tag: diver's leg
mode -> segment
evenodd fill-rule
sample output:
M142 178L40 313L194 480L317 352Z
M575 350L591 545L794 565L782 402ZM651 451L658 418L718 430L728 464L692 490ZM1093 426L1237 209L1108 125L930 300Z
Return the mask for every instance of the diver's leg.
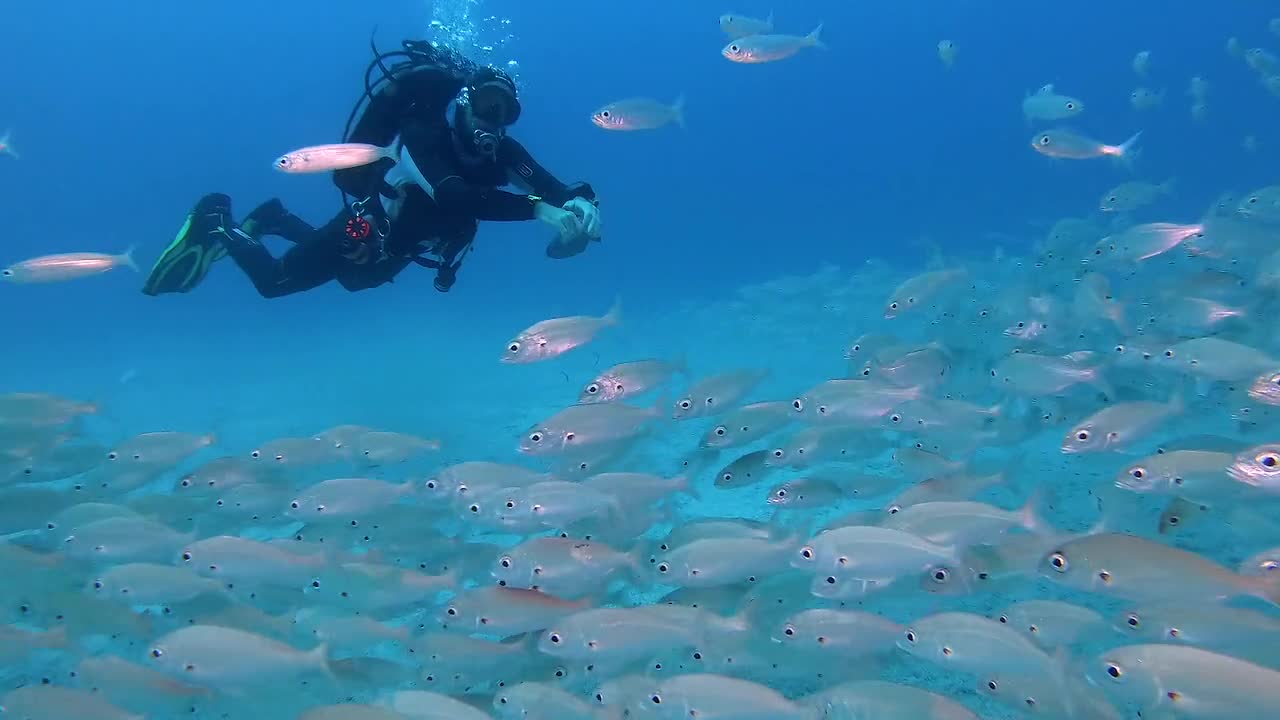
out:
M258 237L270 235L280 237L292 243L298 243L309 239L317 231L313 226L289 212L278 198L272 198L251 211L239 227L251 236Z
M399 257L388 257L379 261L360 264L350 263L344 266L337 274L338 281L348 292L353 292L373 288L392 281L400 272L412 262L411 258Z
M294 246L279 258L273 257L258 238L237 229L229 233L229 238L224 243L228 253L249 278L263 298L274 298L309 290L329 282L347 262L341 253L341 238L333 236L326 228L314 230L307 236L294 235Z

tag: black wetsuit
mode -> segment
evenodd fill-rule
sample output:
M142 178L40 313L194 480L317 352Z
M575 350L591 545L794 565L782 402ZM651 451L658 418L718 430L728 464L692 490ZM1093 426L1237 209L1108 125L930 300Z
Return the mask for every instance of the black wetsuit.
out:
M411 71L396 80L392 90L373 97L348 141L384 144L396 133L433 190L434 198L416 184L402 185L403 201L396 217L388 222L375 213L368 218L374 231L366 240L351 237L347 225L356 215L346 207L326 225L315 229L272 200L255 210L225 247L263 297L277 297L308 290L335 279L349 291L364 290L390 281L408 265L416 263L437 269L436 288L445 292L452 287L458 268L477 231L479 221L523 221L533 219L536 198L560 207L576 195L594 201L594 193L588 184L565 185L537 163L519 142L506 135L501 139L495 159L467 162L445 113L464 84L454 74L428 66ZM375 192L391 199L397 192L381 179L395 162L385 159L371 165L335 173L335 184L355 200L370 198ZM282 257L275 259L256 238L266 235L277 235L295 243ZM499 189L513 182L526 188L532 195L510 193ZM373 210L379 207L376 197L365 204Z

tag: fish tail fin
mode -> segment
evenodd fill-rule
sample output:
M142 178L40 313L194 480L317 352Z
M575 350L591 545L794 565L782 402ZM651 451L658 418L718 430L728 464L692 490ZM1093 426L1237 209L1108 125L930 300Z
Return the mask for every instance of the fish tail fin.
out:
M65 625L59 625L45 633L44 640L45 647L52 649L63 649L68 647L69 639Z
M820 23L805 38L808 44L814 47L825 49L827 49L827 47L820 38L820 34L824 27L824 23Z
M314 664L320 672L330 679L334 679L335 677L329 654L329 647L327 643L322 643L307 654L308 661Z
M633 579L641 580L645 578L645 569L650 564L650 560L653 556L652 549L647 541L641 540L623 555L627 571L631 573Z
M122 264L136 272L140 272L140 268L136 263L133 257L136 246L131 245L117 258Z
M397 136L390 145L382 149L381 153L382 157L393 160L394 162L399 163L403 142L400 136Z
M1248 582L1256 596L1276 606L1280 606L1280 578L1274 578L1266 576L1260 576L1258 577L1248 577Z
M6 130L2 137L0 135L0 154L5 154L9 155L15 159L20 159L20 155L14 150L11 144L11 139L12 131Z
M686 95L682 92L676 99L671 107L674 117L674 122L682 129L687 129L685 118L685 107Z
M1035 535L1048 536L1057 532L1055 528L1039 513L1039 507L1045 496L1045 491L1041 485L1036 487L1018 512L1018 516L1021 527Z
M670 390L661 393L654 403L649 409L649 414L657 418L662 418L669 413L672 407L673 400Z
M1096 366L1084 370L1086 381L1109 399L1114 399L1116 396L1114 387L1112 385L1103 374L1101 366Z
M1144 131L1138 131L1127 140L1117 147L1116 156L1120 162L1127 167L1132 168L1133 162L1139 153L1138 142Z
M621 300L620 296L615 298L615 300L613 304L602 320L605 325L611 326L620 324L622 319Z

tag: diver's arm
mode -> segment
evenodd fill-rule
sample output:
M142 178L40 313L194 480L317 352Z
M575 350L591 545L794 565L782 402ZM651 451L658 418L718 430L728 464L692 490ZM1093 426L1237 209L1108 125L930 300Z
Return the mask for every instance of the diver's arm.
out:
M531 155L520 143L509 136L505 136L499 149L499 159L507 169L512 183L541 197L550 204L561 207L573 197L581 197L593 202L597 199L589 183L577 183L571 186L563 183L533 159Z

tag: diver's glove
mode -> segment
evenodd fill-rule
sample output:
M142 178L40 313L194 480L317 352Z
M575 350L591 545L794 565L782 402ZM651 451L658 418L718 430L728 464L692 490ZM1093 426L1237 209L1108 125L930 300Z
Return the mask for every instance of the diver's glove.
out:
M558 230L562 238L570 238L582 232L582 224L577 214L569 210L556 207L539 199L534 206L534 217Z
M598 206L582 197L575 197L564 204L563 209L572 212L579 220L582 229L589 237L600 238L600 220Z

